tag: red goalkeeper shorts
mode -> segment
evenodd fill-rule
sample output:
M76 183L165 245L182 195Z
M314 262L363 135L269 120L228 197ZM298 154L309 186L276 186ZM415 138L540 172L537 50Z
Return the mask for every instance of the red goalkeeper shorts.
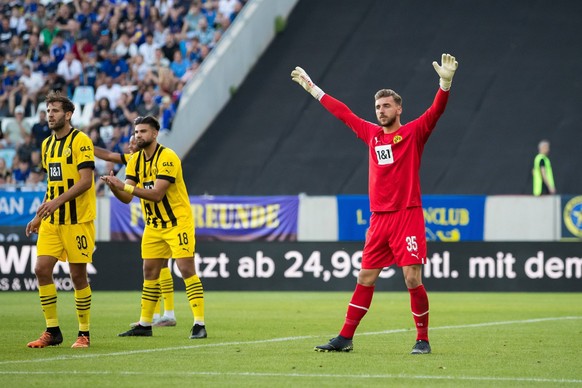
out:
M400 267L426 263L427 250L426 246L425 225L422 207L415 207L393 212L375 212L371 214L370 223L366 238L362 259L362 269L373 269L384 268L395 264Z

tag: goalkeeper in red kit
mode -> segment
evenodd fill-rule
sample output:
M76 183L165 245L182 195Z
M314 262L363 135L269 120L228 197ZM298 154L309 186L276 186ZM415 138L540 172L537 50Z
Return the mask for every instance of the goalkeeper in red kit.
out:
M426 354L431 352L428 335L429 313L429 303L427 294L422 282L422 266L427 260L425 228L421 198L419 170L424 146L446 107L453 76L459 63L449 54L443 54L441 64L432 63L440 78L438 91L432 104L420 117L406 124L401 124L402 98L391 89L380 89L374 96L377 125L357 116L344 104L325 93L314 83L302 68L296 67L291 74L292 80L299 84L325 107L328 111L346 124L369 148L369 193L371 217L362 256L362 263L355 290L349 303L344 324L338 336L330 340L327 344L316 346L314 350L324 352L348 352L353 350L353 337L360 322L370 308L376 282L382 269L395 264L402 268L405 282L410 295L412 315L417 329L416 341L411 354Z

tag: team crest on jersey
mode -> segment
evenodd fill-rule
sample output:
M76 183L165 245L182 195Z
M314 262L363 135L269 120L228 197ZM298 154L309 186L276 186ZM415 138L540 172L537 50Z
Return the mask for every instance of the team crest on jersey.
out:
M69 147L65 149L64 152L65 157L67 157L71 156L72 152L70 147Z
M158 174L158 170L156 166L155 165L152 169L152 175L155 176Z
M400 142L401 140L402 142L402 137L400 135L396 135L393 139L393 143L396 144Z

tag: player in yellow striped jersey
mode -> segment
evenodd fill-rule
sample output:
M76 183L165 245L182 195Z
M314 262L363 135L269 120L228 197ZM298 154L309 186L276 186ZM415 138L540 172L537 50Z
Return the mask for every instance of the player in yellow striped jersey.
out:
M94 183L94 153L92 141L87 135L71 126L70 121L75 108L73 103L66 97L52 91L46 98L47 107L48 125L53 134L42 142L41 151L43 169L47 171L48 181L44 202L40 205L35 216L26 226L26 235L38 233L35 273L38 281L40 300L47 327L38 340L28 343L27 347L36 348L58 345L63 341L57 314L57 293L52 274L57 261L68 261L71 279L75 290L75 299L79 330L76 342L71 347L76 348L88 348L90 344L89 328L90 324L91 291L87 276L87 264L92 262L95 240L96 197Z
M169 260L164 260L160 275L159 281L161 289L162 296L158 301L155 308L152 325L157 327L176 326L176 321L174 309L174 287L172 274L168 265ZM134 134L129 138L128 147L129 154L118 153L99 147L95 146L95 157L113 163L126 165L135 152L139 151L136 144ZM164 302L164 314L161 316L161 298ZM130 327L138 326L139 322L130 323Z
M127 165L125 184L112 174L100 178L111 188L114 195L124 203L130 203L134 195L140 198L145 225L141 246L144 278L141 303L141 313L139 324L118 336L152 336L152 323L155 305L160 296L159 275L165 259L174 258L185 282L187 295L194 318L190 339L206 338L207 334L204 321L204 298L202 284L195 270L194 259L194 249L195 245L194 224L190 202L182 174L181 160L174 151L156 142L160 127L159 122L153 116L137 117L134 121L135 128L134 135L139 151L134 154Z

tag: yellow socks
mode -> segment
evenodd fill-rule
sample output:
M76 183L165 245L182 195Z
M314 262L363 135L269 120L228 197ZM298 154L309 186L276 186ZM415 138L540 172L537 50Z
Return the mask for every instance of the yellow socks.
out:
M199 324L204 325L204 294L202 284L197 274L191 277L184 280L186 288L187 298L188 298L195 322Z
M92 294L90 286L88 286L81 290L75 290L74 294L75 298L76 309L79 325L79 331L88 332L90 324L90 318L91 298Z
M164 305L165 315L169 317L174 317L174 289L173 278L169 268L165 267L161 269L159 280L162 296L164 301ZM157 312L160 313L159 307Z
M155 280L144 280L143 285L141 303L141 308L140 325L151 326L153 316L156 304L158 301L161 295L160 287L157 279Z
M49 285L39 286L39 293L41 305L45 319L47 328L52 327L59 327L57 312L57 293L55 284L47 284Z

